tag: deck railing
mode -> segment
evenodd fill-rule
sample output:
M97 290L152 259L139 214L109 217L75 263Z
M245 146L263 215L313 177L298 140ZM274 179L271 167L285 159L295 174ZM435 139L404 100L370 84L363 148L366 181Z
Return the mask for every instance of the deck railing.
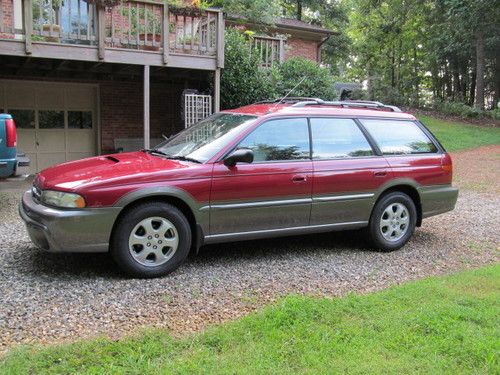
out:
M284 39L280 38L271 37L265 36L255 36L252 40L252 44L251 53L257 54L259 58L260 62L260 66L264 68L270 68L274 62L282 62L284 59Z
M163 53L167 59L167 54L193 55L223 59L223 32L224 26L222 13L216 10L201 10L190 8L169 7L164 0L124 0L118 5L112 8L99 8L82 0L0 0L0 39L24 39L26 43L26 51L29 55L31 43L37 42L99 46L99 56L103 55L105 49L139 50Z

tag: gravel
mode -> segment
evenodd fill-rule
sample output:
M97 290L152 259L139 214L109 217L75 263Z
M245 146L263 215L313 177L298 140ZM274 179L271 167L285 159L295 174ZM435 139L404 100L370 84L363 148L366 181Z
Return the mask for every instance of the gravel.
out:
M293 293L326 296L338 296L352 291L369 292L405 281L492 263L499 262L500 196L466 189L461 192L455 211L425 220L423 227L418 228L412 240L402 250L391 253L378 253L365 248L360 232L344 232L207 246L170 276L152 280L127 279L119 273L107 254L47 254L33 247L17 214L17 203L21 192L0 191L0 353L20 343L52 343L99 336L115 338L130 334L143 327L165 327L177 336L202 329L206 326L242 316L285 294Z

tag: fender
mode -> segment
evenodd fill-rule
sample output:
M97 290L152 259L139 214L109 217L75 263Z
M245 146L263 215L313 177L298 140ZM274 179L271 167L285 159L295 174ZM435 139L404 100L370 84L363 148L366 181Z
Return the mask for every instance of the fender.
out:
M114 206L124 208L130 204L144 198L159 197L171 197L176 198L184 202L189 207L195 218L196 225L200 227L203 233L209 233L209 210L206 209L209 203L207 202L199 202L194 199L194 197L184 190L173 186L158 186L156 187L150 187L138 189L128 193L123 196L116 202Z

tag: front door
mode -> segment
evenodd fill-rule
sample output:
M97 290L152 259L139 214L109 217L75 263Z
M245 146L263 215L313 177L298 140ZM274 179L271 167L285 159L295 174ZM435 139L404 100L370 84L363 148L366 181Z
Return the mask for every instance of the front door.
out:
M311 225L338 224L342 223L361 224L368 222L377 189L390 178L391 171L385 158L377 155L363 133L354 120L350 119L328 118L310 118L311 128L314 172L313 191L313 200L311 214Z
M268 121L260 125L239 144L236 148L251 148L254 153L254 162L250 164L240 163L233 167L227 167L221 162L214 164L210 209L210 235L262 231L307 226L310 218L312 183L312 163L310 159L310 150L308 124L306 118L287 118Z

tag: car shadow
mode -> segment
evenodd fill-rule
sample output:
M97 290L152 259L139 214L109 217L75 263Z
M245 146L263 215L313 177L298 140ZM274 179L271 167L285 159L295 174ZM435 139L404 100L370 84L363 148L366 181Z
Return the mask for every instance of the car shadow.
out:
M223 261L233 263L242 260L265 260L283 256L296 255L309 255L317 253L338 253L346 251L374 251L367 248L361 231L346 231L266 239L216 244L203 246L197 254L191 253L187 261L188 265L200 267L208 263L212 265ZM108 253L48 253L30 246L25 251L30 254L28 263L24 263L23 272L27 272L37 276L49 276L61 279L69 278L73 279L78 278L86 279L90 278L121 279L128 277L121 273Z
M366 242L366 236L364 232L360 230L332 232L324 233L256 240L207 245L201 248L198 255L193 258L195 262L212 261L216 261L220 258L229 259L237 259L242 258L246 259L266 257L273 257L294 254L298 255L311 254L319 252L338 253L346 251L375 251L368 248Z

